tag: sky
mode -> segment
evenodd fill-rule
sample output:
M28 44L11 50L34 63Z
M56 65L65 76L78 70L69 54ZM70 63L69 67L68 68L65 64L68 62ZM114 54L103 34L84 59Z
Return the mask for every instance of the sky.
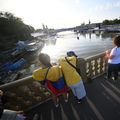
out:
M101 22L106 19L111 19L120 18L120 0L0 0L0 11L5 11L13 13L16 16L22 18L23 22L26 24L31 25L36 29L42 28L42 24L44 24L48 26L48 28L65 28L74 27L79 25L83 23L88 24L89 20L93 23Z

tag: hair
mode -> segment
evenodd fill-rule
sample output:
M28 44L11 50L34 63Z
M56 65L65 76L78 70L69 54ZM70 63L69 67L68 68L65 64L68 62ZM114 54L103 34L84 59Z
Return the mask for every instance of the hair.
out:
M42 53L40 53L39 56L39 61L44 65L48 67L52 66L51 65L50 60L50 56L46 54Z
M120 47L120 36L117 36L113 38L113 40L114 44L118 47Z

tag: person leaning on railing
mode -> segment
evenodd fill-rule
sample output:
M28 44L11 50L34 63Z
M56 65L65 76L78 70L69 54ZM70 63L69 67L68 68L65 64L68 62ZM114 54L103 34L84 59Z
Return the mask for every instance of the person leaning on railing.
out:
M65 82L61 69L61 67L57 65L52 65L50 61L50 57L47 54L41 53L39 55L39 60L42 64L42 68L38 69L34 71L32 76L34 80L43 81L42 83L44 84L47 89L51 92L54 103L57 108L59 105L59 97L62 93L64 95L65 101L66 103L68 100L68 92L67 94L68 88Z
M108 66L107 75L106 79L110 79L112 76L113 73L113 80L117 80L118 78L118 73L120 70L120 36L117 36L113 38L113 41L114 47L111 51L107 50L109 51L106 51L106 56L105 56L108 60Z
M71 89L75 97L75 99L79 100L78 101L79 104L86 95L86 93L82 79L79 73L78 72L78 68L76 68L77 56L73 51L69 51L68 53L67 51L67 57L63 58L61 58L59 59L59 63L61 66L65 79L65 80L67 84Z

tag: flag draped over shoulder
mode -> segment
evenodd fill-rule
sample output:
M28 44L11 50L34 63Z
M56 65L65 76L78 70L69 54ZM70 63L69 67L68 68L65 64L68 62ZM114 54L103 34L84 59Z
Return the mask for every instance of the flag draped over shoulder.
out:
M42 81L45 80L45 84L48 90L54 94L57 95L59 95L67 91L68 89L62 73L61 68L60 66L52 66L54 67L50 67L48 72L47 72L48 68L42 69L38 69L34 71L32 77L33 75L33 79ZM47 76L46 74L47 73Z

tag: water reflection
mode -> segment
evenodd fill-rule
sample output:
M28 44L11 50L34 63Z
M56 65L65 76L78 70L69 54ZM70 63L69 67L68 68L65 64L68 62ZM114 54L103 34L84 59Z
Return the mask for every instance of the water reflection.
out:
M105 39L112 38L117 34L113 33L109 33L105 32L101 34L101 37Z
M89 33L89 39L91 39L91 33Z
M98 32L93 34L94 33L82 33L84 34L78 33L76 35L76 33L69 31L71 32L66 31L68 32L64 32L58 33L58 35L55 41L53 40L52 39L52 44L48 44L50 40L47 41L45 46L42 51L42 52L46 53L50 55L53 61L57 60L59 57L64 56L65 56L67 51L72 50L74 50L79 57L83 57L83 58L93 55L97 54L113 47L112 43L112 39L111 38L116 35L113 33L114 34L102 33ZM76 38L79 37L79 40Z
M51 36L53 37L50 37L45 40L45 44L48 46L51 45L55 45L56 44L56 40L57 40L56 36Z

